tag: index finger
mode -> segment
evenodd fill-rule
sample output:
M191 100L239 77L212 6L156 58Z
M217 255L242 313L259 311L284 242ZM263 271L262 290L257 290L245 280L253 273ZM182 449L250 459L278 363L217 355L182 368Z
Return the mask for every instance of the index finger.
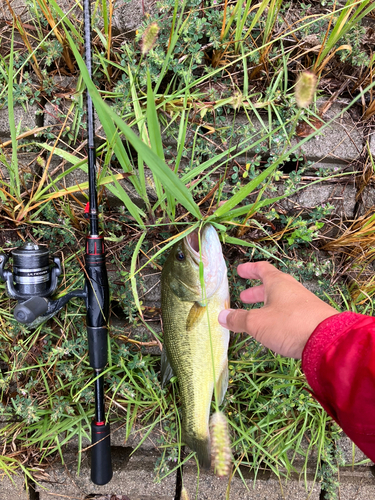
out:
M237 268L237 271L240 277L247 279L258 279L264 282L267 278L276 273L280 273L280 271L270 263L266 261L260 261L258 262L239 264Z

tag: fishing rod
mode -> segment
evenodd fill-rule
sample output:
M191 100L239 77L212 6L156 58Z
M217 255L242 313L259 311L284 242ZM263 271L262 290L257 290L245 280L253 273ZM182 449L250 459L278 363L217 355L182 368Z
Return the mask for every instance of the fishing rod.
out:
M104 485L112 479L112 471L110 445L110 426L105 421L105 412L103 378L101 374L107 364L108 350L109 291L109 287L105 259L104 236L99 235L98 204L96 182L96 175L94 133L94 110L92 101L89 93L86 88L87 118L88 164L89 186L89 202L86 209L90 223L90 232L86 239L85 269L86 273L86 300L87 312L86 317L90 362L95 374L95 418L92 422L91 429L92 433L91 462L91 478L94 483ZM92 78L91 27L91 13L90 0L83 0L84 18L85 59L90 79Z
M70 292L56 300L50 299L57 287L58 277L62 272L60 259L55 256L51 265L48 248L30 242L10 252L13 262L13 271L5 268L10 256L5 254L0 254L0 278L6 282L6 292L9 297L18 301L14 311L15 319L32 329L55 315L73 297L81 297L86 303L86 323L90 366L94 369L95 399L95 417L91 424L91 481L99 485L107 484L112 479L112 470L110 444L110 426L105 420L104 389L102 373L107 363L108 351L109 287L105 259L104 237L99 233L98 204L96 182L95 147L94 140L94 115L93 104L88 91L86 89L89 198L84 214L89 220L89 233L86 238L85 261L85 287ZM91 16L89 0L83 0L84 16L84 32L86 65L91 79L92 73L91 34Z

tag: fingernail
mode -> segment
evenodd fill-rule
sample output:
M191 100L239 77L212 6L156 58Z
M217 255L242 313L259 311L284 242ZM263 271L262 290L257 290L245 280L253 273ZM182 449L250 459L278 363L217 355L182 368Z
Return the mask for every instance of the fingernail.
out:
M227 327L226 321L227 319L228 314L232 311L227 309L225 310L224 310L219 313L218 320L222 327Z

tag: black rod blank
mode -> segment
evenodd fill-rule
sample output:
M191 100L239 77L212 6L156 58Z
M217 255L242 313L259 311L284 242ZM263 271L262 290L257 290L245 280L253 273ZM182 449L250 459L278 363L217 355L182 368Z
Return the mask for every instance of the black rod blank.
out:
M89 195L89 201L90 235L98 235L98 204L97 199L96 176L95 146L94 139L95 134L94 119L94 109L91 97L88 91L86 90L87 127L88 157ZM91 15L90 0L84 0L83 4L84 14L84 31L85 53L85 60L90 78L92 78L92 65L91 42Z
M89 192L89 208L90 232L86 240L85 270L86 282L86 305L87 311L86 318L88 338L90 364L97 378L95 382L95 418L92 422L91 429L92 444L91 449L91 479L93 483L100 485L108 484L112 477L112 470L110 444L110 429L109 424L105 422L104 385L103 379L100 375L104 369L107 362L108 336L107 326L109 317L109 287L105 259L104 238L99 235L98 208L96 180L95 150L94 135L94 112L92 100L86 89L87 118L88 162ZM91 23L90 0L83 1L84 20L85 59L90 78L92 77L91 34Z

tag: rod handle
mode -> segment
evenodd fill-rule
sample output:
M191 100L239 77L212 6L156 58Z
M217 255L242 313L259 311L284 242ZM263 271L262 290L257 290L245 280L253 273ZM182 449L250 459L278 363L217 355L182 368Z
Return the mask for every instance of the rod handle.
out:
M94 484L99 485L106 485L111 479L113 474L112 469L110 443L110 425L93 421L92 422L91 426L92 436L91 459L91 479Z
M103 370L107 363L108 353L108 330L106 326L102 327L93 327L87 326L88 340L89 354L90 366L95 370Z

